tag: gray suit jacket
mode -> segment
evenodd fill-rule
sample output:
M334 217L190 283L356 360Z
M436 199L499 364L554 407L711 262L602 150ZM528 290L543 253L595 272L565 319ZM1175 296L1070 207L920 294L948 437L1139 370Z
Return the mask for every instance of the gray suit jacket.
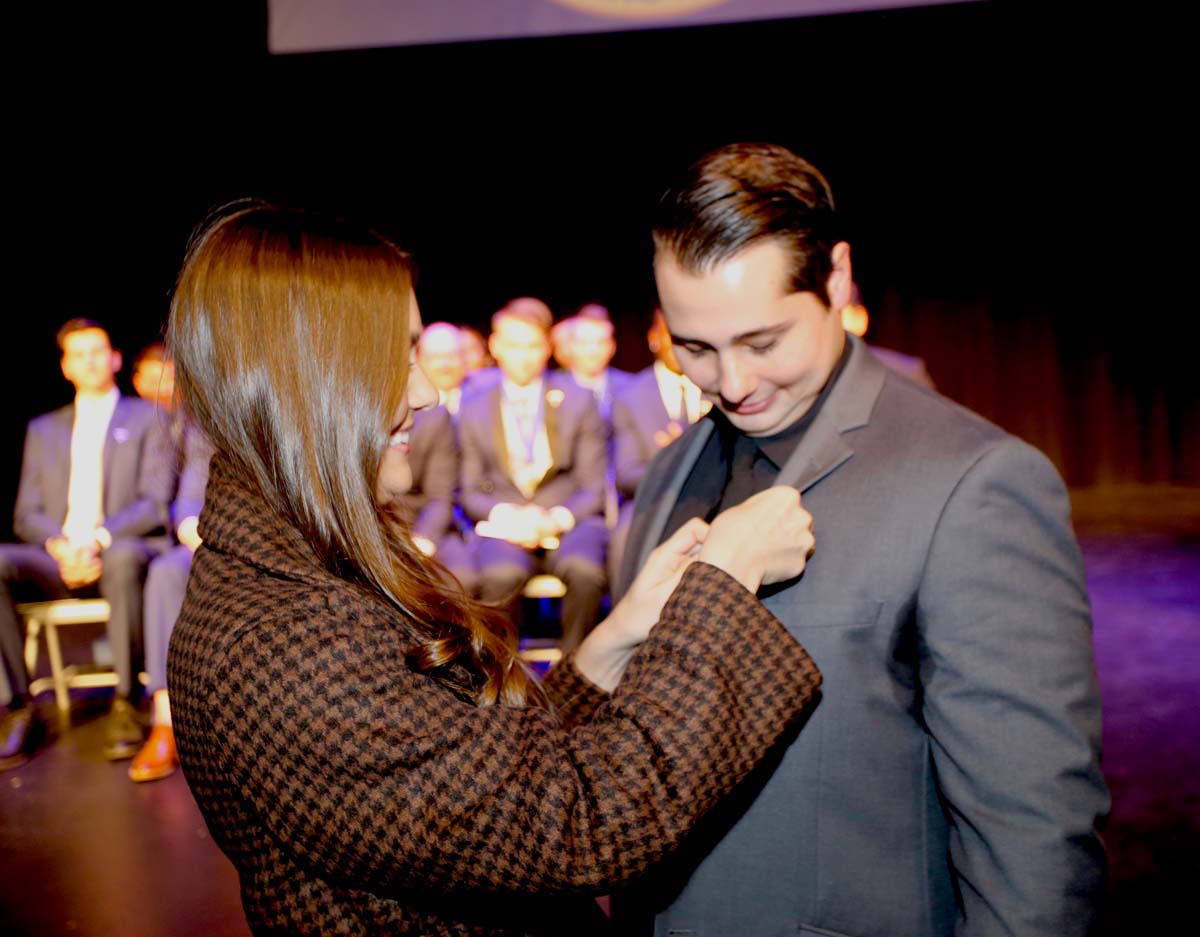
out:
M564 506L579 520L604 512L604 490L607 461L605 431L591 393L578 387L573 380L547 374L544 386L546 397L545 417L552 464L530 501L542 507ZM463 399L458 424L462 452L461 505L471 521L485 520L497 503L526 503L526 499L511 479L500 408L501 385L497 384Z
M1061 937L1086 933L1106 863L1096 827L1110 804L1099 766L1100 707L1093 659L1089 603L1065 490L1054 468L1039 452L951 402L888 371L855 340L845 371L778 479L799 488L813 517L817 549L797 582L762 592L765 603L803 644L824 673L823 700L776 768L722 808L642 894L658 913L656 934L780 937L806 934L893 937L1012 934ZM656 542L713 423L704 419L656 458L639 491L621 578L622 589Z
M136 397L120 396L108 427L103 456L103 495L104 525L114 538L146 535L166 527L168 505L175 485L175 468L166 417L158 408ZM28 426L14 516L14 531L23 541L39 545L60 534L66 517L70 466L70 449L74 418L73 403L33 419Z

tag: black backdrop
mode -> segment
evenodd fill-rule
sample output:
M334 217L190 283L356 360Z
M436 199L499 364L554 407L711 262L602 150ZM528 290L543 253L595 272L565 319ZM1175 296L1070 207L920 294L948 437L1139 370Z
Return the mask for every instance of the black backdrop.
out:
M162 9L16 13L13 42L25 45L22 66L12 67L8 197L11 257L3 391L10 402L0 419L0 503L11 503L27 418L70 399L59 373L52 333L70 315L91 315L107 323L128 357L158 334L189 231L210 204L250 193L354 214L386 230L415 252L421 269L418 291L425 317L480 323L514 294L540 295L560 313L593 298L609 305L618 321L623 367L644 365L643 328L653 300L646 218L667 174L709 147L741 138L780 141L816 162L831 179L872 320L871 341L924 356L941 390L1045 449L1073 485L1137 482L1200 483L1196 381L1189 354L1190 303L1166 285L1171 241L1150 222L1153 209L1184 198L1159 139L1175 88L1167 57L1137 51L1171 42L1171 23L1066 19L1040 5L982 3L720 27L280 57L265 53L266 5L220 0L193 11Z

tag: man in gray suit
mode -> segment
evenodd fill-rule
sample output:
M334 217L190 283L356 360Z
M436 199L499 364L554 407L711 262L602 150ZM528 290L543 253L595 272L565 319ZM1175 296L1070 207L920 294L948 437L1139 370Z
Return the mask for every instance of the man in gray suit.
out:
M27 432L13 527L24 544L0 545L0 647L11 687L10 713L5 720L6 755L18 760L26 754L37 736L36 710L27 704L28 676L24 669L20 623L14 605L14 600L60 598L94 589L112 605L108 631L119 683L106 730L105 756L113 759L133 757L143 737L130 700L139 691L134 663L142 635L142 591L147 563L166 542L145 539L149 534L162 533L175 477L169 439L156 407L136 397L121 397L114 380L122 361L104 329L89 319L72 319L58 332L62 372L75 388L75 403L31 420Z
M832 197L819 171L780 146L739 144L712 152L693 165L662 200L654 231L658 292L681 367L714 403L714 410L656 458L640 486L618 593L654 546L692 516L709 516L772 484L796 485L814 519L816 550L801 578L759 594L808 650L824 674L823 698L809 721L774 764L690 839L679 859L617 906L627 917L652 911L657 935L842 935L890 937L1084 934L1091 923L1106 861L1096 827L1110 804L1099 766L1100 711L1083 572L1062 481L1042 454L968 411L888 370L843 330L838 312L851 298L850 248L836 237Z

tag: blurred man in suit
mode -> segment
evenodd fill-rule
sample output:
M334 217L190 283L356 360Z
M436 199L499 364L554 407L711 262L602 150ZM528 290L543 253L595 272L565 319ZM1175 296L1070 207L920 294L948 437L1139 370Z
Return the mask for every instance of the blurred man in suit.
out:
M131 379L135 392L143 399L160 407L169 413L174 410L175 403L174 380L174 364L166 352L165 344L161 341L156 341L142 349L134 360Z
M425 555L434 557L455 576L467 592L475 592L478 587L474 558L468 549L455 518L455 507L460 467L460 451L452 418L446 407L439 407L417 412L409 436L408 460L414 482L408 492L396 499L398 508L410 524L414 540Z
M614 481L620 500L619 519L610 537L609 566L611 579L615 582L632 514L634 495L653 457L662 449L680 436L685 428L707 413L711 406L696 385L681 372L661 310L656 309L647 336L648 346L655 359L653 365L637 373L614 399L612 415L614 439Z
M554 327L560 336L555 348L561 347L561 352L556 351L556 356L577 385L592 392L602 419L611 432L611 413L614 399L628 384L632 377L631 373L609 366L616 352L613 324L605 307L596 303L589 303L580 308L577 313Z
M511 302L495 314L489 348L501 371L502 380L465 398L459 420L462 455L461 504L468 518L476 524L480 595L489 602L513 598L532 575L543 569L559 577L568 586L562 609L563 648L575 648L595 622L605 586L606 531L602 516L606 467L605 434L593 397L569 380L553 379L545 373L550 354L551 313L542 301L526 297Z
M467 374L466 346L462 330L452 324L444 322L432 322L423 329L417 345L417 361L439 393L439 404L456 420L460 407L464 380Z
M123 397L114 380L121 367L121 354L113 348L106 330L90 319L72 319L58 332L62 373L75 388L74 403L32 420L27 431L13 527L24 544L0 545L0 643L13 697L0 738L7 739L1 758L20 759L33 745L39 730L35 708L27 704L28 676L24 670L20 621L14 603L21 600L62 598L95 590L112 605L107 628L119 684L106 725L105 756L114 759L133 757L144 736L133 709L140 691L135 667L142 638L142 592L147 563L166 543L146 536L162 533L175 478L165 423L156 407L136 397Z
M1044 455L975 415L882 366L843 326L839 312L851 299L850 246L837 237L832 195L818 170L780 146L736 143L700 158L662 197L654 228L656 283L680 366L714 404L713 411L657 456L640 485L617 594L654 546L693 516L709 517L772 484L794 485L814 518L816 549L801 578L761 592L763 601L804 645L824 673L823 699L797 738L740 798L718 808L705 830L639 889L643 907L656 914L656 934L775 934L1071 937L1087 933L1106 865L1097 825L1110 804L1099 765L1100 713L1086 584L1063 483Z

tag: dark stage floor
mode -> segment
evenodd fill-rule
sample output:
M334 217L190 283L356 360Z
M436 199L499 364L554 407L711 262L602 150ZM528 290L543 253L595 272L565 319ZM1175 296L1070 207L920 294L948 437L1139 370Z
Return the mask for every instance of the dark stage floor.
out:
M1135 508L1113 519L1085 500L1076 501L1094 608L1097 655L1105 706L1105 768L1115 800L1107 835L1113 873L1100 934L1177 933L1200 877L1200 526L1194 504L1173 500L1152 516ZM108 764L100 756L102 695L78 703L73 726L22 768L0 774L0 934L103 937L221 937L247 934L232 868L212 843L181 776L139 786L127 781L126 763Z

